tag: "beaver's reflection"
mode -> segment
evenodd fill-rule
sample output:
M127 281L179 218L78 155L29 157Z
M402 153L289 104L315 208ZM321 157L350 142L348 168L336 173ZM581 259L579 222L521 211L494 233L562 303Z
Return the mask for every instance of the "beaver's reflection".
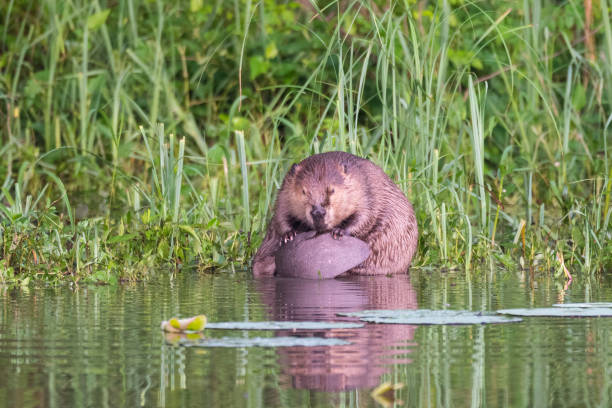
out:
M349 341L351 345L327 347L299 347L278 349L279 359L285 377L283 381L292 387L333 391L373 387L379 384L380 378L390 364L399 363L402 354L408 353L416 327L407 325L384 325L368 324L361 329L340 329L321 331L278 332L278 336L311 336L340 338ZM272 320L309 321L355 321L348 318L338 317L336 313L373 309L417 309L416 294L410 283L409 275L398 275L390 277L353 277L340 280L305 280L282 278L258 280L256 284Z

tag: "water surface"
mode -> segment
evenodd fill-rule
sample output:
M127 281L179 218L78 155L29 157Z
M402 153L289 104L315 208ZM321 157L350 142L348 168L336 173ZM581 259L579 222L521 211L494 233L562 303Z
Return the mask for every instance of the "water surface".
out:
M367 324L363 328L294 331L290 330L262 331L205 330L205 338L291 336L337 338L351 343L337 346L295 347L210 348L177 346L158 329L161 321L174 316L184 317L204 313L210 321L358 321L335 313L375 309L444 309L484 311L520 307L547 307L555 303L612 301L612 285L608 282L575 280L567 291L555 281L542 279L532 283L524 276L502 271L473 276L470 284L463 274L416 271L411 276L369 277L319 281L276 279L253 280L247 273L218 272L215 276L184 273L175 276L165 275L151 282L114 286L75 286L15 288L0 287L0 407L124 406L271 407L380 406L369 394L382 381L405 384L396 394L395 406L452 407L477 406L538 407L610 406L612 402L612 348L609 339L612 328L611 318L526 318L520 323L499 325L429 326Z

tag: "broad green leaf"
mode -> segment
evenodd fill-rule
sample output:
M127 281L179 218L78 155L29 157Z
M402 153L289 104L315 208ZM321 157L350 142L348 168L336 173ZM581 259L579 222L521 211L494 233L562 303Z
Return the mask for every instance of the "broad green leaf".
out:
M138 233L132 233L128 234L118 235L111 238L107 241L110 244L122 242L138 237Z
M193 227L192 227L188 225L179 225L179 227L182 231L186 232L193 237L196 241L198 245L198 248L201 248L202 244L200 239ZM201 250L197 250L198 254Z
M190 0L190 11L192 12L196 12L200 10L202 8L203 4L203 0Z
M267 44L265 51L265 55L266 59L271 59L275 58L278 54L278 50L276 46L275 42L271 42Z
M167 259L170 254L170 247L167 241L168 240L162 239L158 246L157 251L158 256L163 259Z
M574 85L573 93L571 97L573 106L576 111L580 111L586 104L586 93L585 88L579 83Z
M213 145L207 152L207 159L208 163L214 164L218 164L222 163L223 158L225 155L225 151L222 146L217 143L217 144Z
M247 118L240 116L234 116L232 119L232 126L233 130L240 130L244 131L247 130L250 124L249 120Z
M106 9L87 17L87 26L89 30L93 31L101 27L105 22L109 15L111 10L110 9Z
M269 68L269 62L265 60L262 56L256 55L249 58L250 75L250 79L253 80L257 78L258 76L267 72Z

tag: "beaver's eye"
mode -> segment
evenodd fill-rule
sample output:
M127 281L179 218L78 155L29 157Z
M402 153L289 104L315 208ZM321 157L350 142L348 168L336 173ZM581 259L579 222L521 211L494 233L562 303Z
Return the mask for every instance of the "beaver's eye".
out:
M307 195L307 192L305 188L302 190L302 191L304 195Z
M336 190L332 187L329 187L328 190L329 194L333 194L335 191Z

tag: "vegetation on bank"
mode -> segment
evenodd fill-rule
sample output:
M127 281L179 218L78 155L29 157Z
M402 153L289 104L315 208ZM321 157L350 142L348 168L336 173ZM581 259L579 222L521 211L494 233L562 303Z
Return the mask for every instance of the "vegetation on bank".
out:
M131 0L30 2L11 0L0 5L0 116L0 283L31 279L111 282L147 277L153 270L190 267L221 271L245 268L262 237L277 187L290 163L315 152L338 149L366 156L381 165L409 196L417 210L421 234L415 267L458 267L469 277L482 261L565 279L563 264L575 278L604 272L612 266L609 143L612 114L612 35L609 0L566 1L554 6L545 2L441 0L417 1L200 1L183 2Z

